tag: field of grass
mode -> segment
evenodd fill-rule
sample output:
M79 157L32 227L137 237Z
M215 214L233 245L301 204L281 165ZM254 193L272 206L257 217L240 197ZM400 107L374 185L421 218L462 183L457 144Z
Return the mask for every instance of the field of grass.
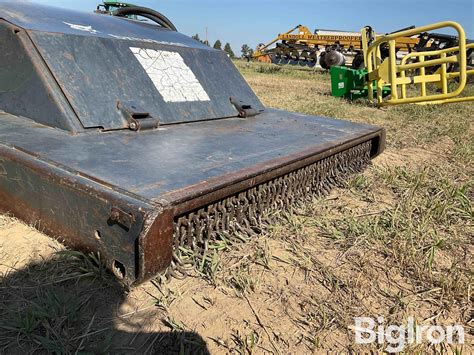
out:
M424 106L409 105L379 109L362 100L353 103L331 97L329 75L324 72L242 62L236 62L237 66L266 106L309 114L333 117L383 126L387 129L387 150L363 173L353 176L344 187L336 189L329 195L287 214L264 235L243 244L233 245L223 242L214 246L203 267L188 278L165 283L158 279L132 290L123 290L100 265L100 259L65 250L47 238L6 216L0 217L0 313L0 353L56 352L61 353L162 353L167 351L175 353L316 353L328 351L383 351L386 345L354 345L354 316L384 317L386 324L404 324L410 316L423 325L464 325L466 332L466 345L430 345L426 343L408 345L407 352L433 351L470 354L474 351L473 336L474 322L473 306L474 245L473 204L474 194L474 105ZM21 239L14 250L7 248L8 237L15 228L23 228L25 249L33 241L43 246L30 260L15 260L15 251L23 248ZM474 86L467 89L474 96Z

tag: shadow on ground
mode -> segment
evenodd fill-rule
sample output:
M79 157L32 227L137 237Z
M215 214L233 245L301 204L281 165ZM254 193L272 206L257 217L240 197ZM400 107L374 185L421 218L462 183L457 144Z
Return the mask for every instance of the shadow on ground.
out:
M14 270L5 275L0 275L0 353L59 353L63 354L114 353L173 354L186 353L209 354L206 343L198 334L184 331L166 320L163 313L153 303L135 305L129 304L126 291L100 265L97 259L76 252L66 251L55 254L50 260L32 264L20 270ZM169 332L160 331L169 328Z

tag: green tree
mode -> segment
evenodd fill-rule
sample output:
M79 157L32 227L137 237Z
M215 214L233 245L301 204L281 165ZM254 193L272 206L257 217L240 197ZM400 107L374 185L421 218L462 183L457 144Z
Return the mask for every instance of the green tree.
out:
M243 44L241 51L242 55L242 57L247 58L248 58L253 55L253 51L247 44Z
M210 47L210 44L208 40L204 40L203 42L202 40L202 43L209 47Z
M222 50L222 44L220 40L217 40L214 45L213 48L215 49Z
M231 47L230 43L226 43L224 47L224 51L228 54L230 58L235 58L235 55Z

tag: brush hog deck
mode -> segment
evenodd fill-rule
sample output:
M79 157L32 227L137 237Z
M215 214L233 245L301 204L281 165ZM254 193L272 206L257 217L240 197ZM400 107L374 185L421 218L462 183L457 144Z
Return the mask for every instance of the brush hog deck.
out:
M264 108L223 51L214 50L181 34L152 24L104 15L87 14L22 3L0 2L0 119L0 210L9 212L72 247L100 253L112 271L127 284L142 282L160 273L178 277L183 276L188 265L200 260L214 241L224 238L230 241L246 239L260 233L271 221L273 212L287 209L316 195L323 194L351 173L361 170L384 149L385 135L381 128L326 118L308 116Z

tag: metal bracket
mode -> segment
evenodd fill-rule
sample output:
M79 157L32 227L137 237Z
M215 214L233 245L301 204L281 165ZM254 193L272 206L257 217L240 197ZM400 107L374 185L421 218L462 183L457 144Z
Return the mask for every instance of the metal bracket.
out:
M140 107L136 104L131 102L121 102L119 99L117 102L117 107L120 112L127 121L128 123L128 128L131 130L136 131L159 128L158 127L160 123L159 119L152 117L149 112L147 112Z
M239 117L244 118L252 117L258 115L260 112L255 109L250 105L244 103L244 102L233 97L232 98L231 96L230 101L238 111L239 113Z
M135 220L134 216L131 214L124 211L117 207L112 207L109 219L111 222L119 224L127 229L130 229Z

